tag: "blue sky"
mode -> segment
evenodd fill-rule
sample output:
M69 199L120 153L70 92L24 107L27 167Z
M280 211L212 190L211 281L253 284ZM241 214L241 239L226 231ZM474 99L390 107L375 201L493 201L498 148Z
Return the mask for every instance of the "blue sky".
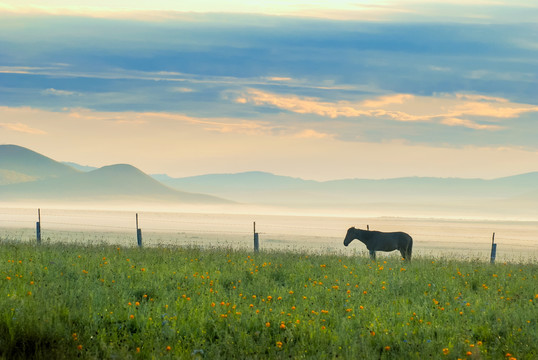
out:
M319 1L139 2L136 8L125 1L96 2L56 0L43 5L39 2L0 1L0 143L13 143L26 146L60 160L99 166L115 163L130 163L149 173L166 173L175 176L259 170L319 180L347 177L372 178L405 176L494 177L538 170L538 6L528 2L479 1L471 2L380 1L336 2Z

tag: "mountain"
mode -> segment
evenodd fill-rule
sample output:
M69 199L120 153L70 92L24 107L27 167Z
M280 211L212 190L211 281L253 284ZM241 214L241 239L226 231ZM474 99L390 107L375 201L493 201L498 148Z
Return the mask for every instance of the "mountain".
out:
M256 191L277 190L291 188L302 188L318 183L314 181L291 177L275 175L270 173L258 171L247 172L231 174L212 174L181 178L172 178L165 175L153 175L153 177L172 187L177 188L185 187L191 189L218 189L218 191Z
M67 175L78 173L78 171L71 167L56 161L26 148L15 145L0 145L0 169L21 174L38 179L55 178Z
M72 162L62 162L62 163L71 167L77 170L81 171L86 172L98 169L97 167L82 165Z
M163 175L159 177L165 185L175 188L180 188L186 191L195 191L229 198L245 203L273 205L334 208L375 209L387 210L404 209L413 209L428 213L435 210L451 211L456 214L475 213L482 211L495 212L509 211L520 212L535 212L533 208L538 208L538 172L524 174L490 180L476 179L421 177L408 177L376 180L368 179L346 179L321 182L277 175L261 172L247 172L234 174L217 174L173 179Z
M37 178L32 176L20 173L15 171L9 170L0 169L0 185L5 185L24 182L33 181L37 180Z
M163 174L149 176L131 165L120 164L94 169L60 163L30 150L13 145L1 145L0 150L0 200L5 201L44 199L60 201L93 201L100 202L131 201L212 204L231 203L227 199L247 204L309 209L325 209L347 213L352 210L369 214L406 215L418 214L430 216L479 216L483 214L505 215L510 214L516 216L538 214L538 172L534 172L490 180L475 179L421 177L409 177L386 179L346 179L327 181L314 181L256 171L231 174L213 174L181 178L173 178Z
M330 181L325 183L326 187L331 187L341 192L350 192L370 198L404 199L408 200L419 199L425 197L432 199L458 200L475 199L496 199L512 197L538 188L538 172L490 180L479 179L445 178L419 177L411 177L377 180L370 180L358 179Z
M82 172L27 149L12 145L2 145L0 149L0 174L2 181L0 185L0 198L4 201L30 200L73 201L97 201L101 202L120 201L135 201L213 204L232 202L213 196L181 191L173 189L164 185L131 165L123 164L107 166L87 172Z
M288 205L293 204L306 205L310 204L314 205L318 205L316 201L312 200L316 198L315 192L319 190L317 187L319 183L314 181L291 177L275 175L267 172L254 171L232 174L214 174L180 178L171 178L165 175L153 175L158 179L170 187L178 189L182 188L191 191L202 192L213 195L232 199L244 203L274 205Z
M538 183L538 172L532 172L528 173L512 176L500 178L490 181L499 186L507 187L511 188L516 187L522 189L537 189Z

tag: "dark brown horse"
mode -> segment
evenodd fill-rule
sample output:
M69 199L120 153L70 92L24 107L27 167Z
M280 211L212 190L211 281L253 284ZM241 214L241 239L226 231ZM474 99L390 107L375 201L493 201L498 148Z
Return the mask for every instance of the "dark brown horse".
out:
M348 246L351 241L357 239L366 245L372 259L376 258L376 251L387 251L399 250L403 258L409 261L411 260L413 240L412 240L411 236L403 232L388 232L390 233L376 231L372 231L357 229L354 226L348 229L343 245Z

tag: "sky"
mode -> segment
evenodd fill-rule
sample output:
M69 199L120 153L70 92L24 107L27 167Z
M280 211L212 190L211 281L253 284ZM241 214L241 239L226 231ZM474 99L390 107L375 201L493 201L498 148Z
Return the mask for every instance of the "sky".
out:
M538 170L538 3L530 1L487 0L438 2L418 0L356 1L186 1L160 0L131 2L125 0L91 1L58 0L38 1L0 0L0 144L17 144L58 160L99 167L117 163L129 163L148 173L179 177L213 173L259 171L317 180L348 178L388 178L411 176L494 178Z

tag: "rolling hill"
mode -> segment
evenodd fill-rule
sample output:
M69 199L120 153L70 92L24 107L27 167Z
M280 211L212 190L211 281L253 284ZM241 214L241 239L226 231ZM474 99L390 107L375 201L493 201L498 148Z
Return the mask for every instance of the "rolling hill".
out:
M0 169L9 171L37 179L55 178L67 175L78 173L78 171L71 167L56 161L26 148L15 145L0 145Z
M473 216L492 215L538 216L538 172L529 173L489 180L481 179L418 177L410 177L374 180L370 179L345 179L322 182L274 175L262 172L245 172L247 173L206 175L174 179L163 175L157 176L164 184L187 191L195 191L228 198L245 203L292 207L336 209L346 211L353 209L361 212L381 214L393 214L444 216Z
M487 214L518 216L538 216L538 172L534 172L490 180L478 179L411 177L373 180L369 179L345 179L322 182L278 175L259 171L230 174L213 174L180 178L172 178L166 175L147 175L131 165L119 164L96 168L61 163L27 149L13 145L0 145L0 201L38 200L107 202L129 202L136 201L181 204L212 204L237 203L301 209L322 209L346 213L351 210L393 216L411 215L430 216L480 216Z
M176 190L162 184L131 165L122 164L107 166L87 172L82 172L25 148L12 145L0 145L0 197L1 201L36 200L43 199L63 202L80 201L99 201L103 202L120 201L141 201L208 204L229 203L232 202L213 196Z
M251 200L257 202L275 203L286 202L295 203L302 202L315 204L327 202L357 204L361 203L382 202L458 201L473 199L491 200L509 198L524 194L538 189L538 172L531 173L491 180L476 179L413 177L373 180L369 179L345 179L321 182L275 175L262 172L244 172L246 173L205 175L182 178L172 178L160 175L156 177L170 187L222 196L227 196L242 201Z

